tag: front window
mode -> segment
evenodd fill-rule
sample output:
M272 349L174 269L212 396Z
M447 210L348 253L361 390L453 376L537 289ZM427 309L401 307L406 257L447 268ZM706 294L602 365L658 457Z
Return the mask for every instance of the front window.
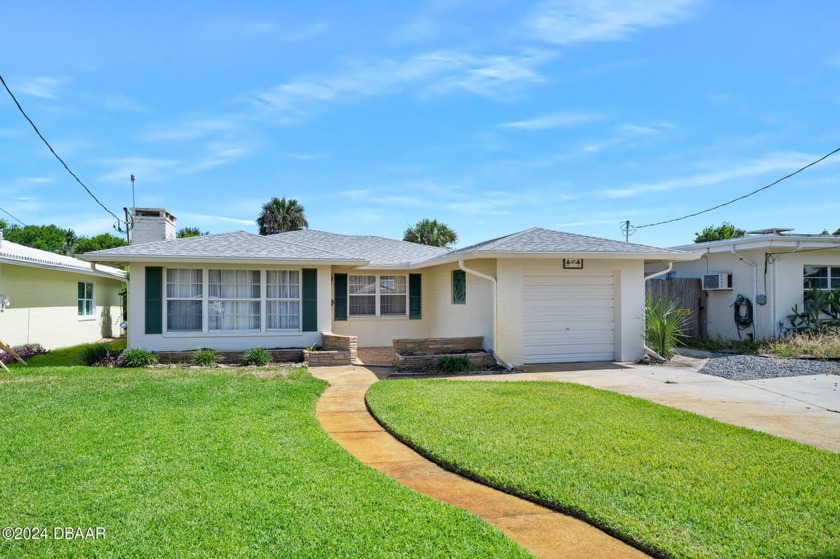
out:
M824 290L825 291L840 288L840 267L820 266L804 266L804 289L806 293L812 289Z
M287 329L296 330L300 328L300 273L296 271L268 271L266 283L266 329Z
M209 296L208 313L208 330L260 330L260 272L256 270L209 270L208 283Z
M94 315L94 284L89 282L78 282L77 289L77 306L78 316L83 316L85 317Z
M167 321L167 331L202 331L203 282L203 271L199 269L168 269L166 275Z
M350 275L348 278L349 316L406 316L408 304L407 276L401 275Z

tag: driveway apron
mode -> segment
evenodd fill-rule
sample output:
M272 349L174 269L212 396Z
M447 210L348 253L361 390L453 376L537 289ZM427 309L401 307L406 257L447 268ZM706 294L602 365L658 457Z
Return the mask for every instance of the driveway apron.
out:
M406 486L437 500L457 506L482 518L530 552L540 557L586 558L647 557L644 553L582 521L474 482L444 469L423 457L385 431L368 411L364 399L367 388L378 380L375 372L367 367L317 367L310 371L315 377L328 381L330 385L316 404L316 414L323 429L342 446L363 463L376 469Z

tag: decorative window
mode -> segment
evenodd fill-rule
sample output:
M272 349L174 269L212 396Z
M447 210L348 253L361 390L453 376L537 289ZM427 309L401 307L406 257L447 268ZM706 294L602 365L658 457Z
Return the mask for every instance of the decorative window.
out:
M822 290L826 291L840 288L840 267L834 266L820 266L806 265L804 268L804 281L803 281L805 296L812 289Z
M94 316L94 284L89 282L78 282L77 289L77 306L78 316L88 317L89 316Z
M452 275L452 304L466 304L466 273L462 270L453 270Z
M407 275L385 275L381 276L369 275L350 275L348 278L349 316L406 316L408 307Z
M203 270L197 269L166 269L166 299L167 331L202 331L203 283Z
M268 271L266 281L266 328L270 330L279 329L287 329L296 330L300 329L301 310L300 287L300 273L296 271Z
M209 299L208 310L208 327L209 331L220 330L260 330L260 288L260 272L256 270L209 270L208 281Z

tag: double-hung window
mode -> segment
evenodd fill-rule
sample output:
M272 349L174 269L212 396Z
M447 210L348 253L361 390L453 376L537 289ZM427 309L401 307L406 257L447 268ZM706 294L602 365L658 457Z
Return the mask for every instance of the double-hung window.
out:
M401 275L348 275L349 316L406 316L408 305L407 276Z
M202 331L202 323L203 271L199 269L167 269L166 274L166 297L167 331Z
M208 327L209 331L220 330L254 330L259 331L261 327L260 308L261 295L260 274L259 270L214 270L210 269L208 279Z
M296 271L287 271L268 271L266 278L266 328L270 330L298 330L300 326L301 307L300 290L300 273Z
M77 287L77 306L78 316L85 317L94 316L94 284L90 282L78 282Z

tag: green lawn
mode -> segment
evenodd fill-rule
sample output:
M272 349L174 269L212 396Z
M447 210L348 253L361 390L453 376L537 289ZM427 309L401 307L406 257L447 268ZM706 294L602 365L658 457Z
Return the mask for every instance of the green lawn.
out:
M413 492L356 461L319 428L313 406L326 385L299 368L287 376L240 371L165 369L112 369L77 367L20 367L0 376L0 526L41 527L90 527L105 527L106 538L98 541L0 541L0 557L515 557L528 556L522 549L476 517Z
M575 514L660 554L676 557L705 558L787 557L806 558L840 557L840 455L626 396L573 384L555 383L450 381L446 380L401 380L380 382L371 387L366 400L377 417L402 439L455 471Z
M84 344L65 348L55 349L43 354L35 356L28 360L26 367L71 366L80 366L84 365L81 356L82 352L87 348L96 344ZM108 346L115 351L123 351L126 347L126 338L121 338L107 343ZM25 367L14 360L9 367Z

